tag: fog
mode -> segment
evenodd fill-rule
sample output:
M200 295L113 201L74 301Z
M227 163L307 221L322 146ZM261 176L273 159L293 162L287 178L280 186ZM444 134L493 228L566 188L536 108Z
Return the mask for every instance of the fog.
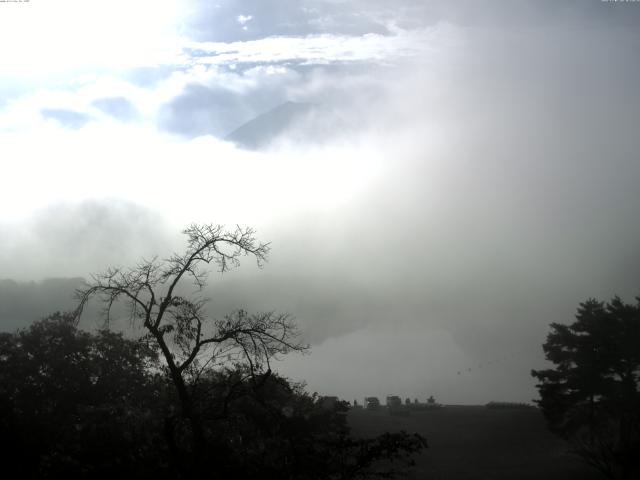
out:
M605 300L617 293L629 301L639 293L640 258L638 128L640 117L639 9L629 4L536 2L427 4L406 0L395 14L381 2L305 2L306 10L282 1L273 18L256 2L222 3L216 14L194 2L184 29L190 34L190 65L106 74L64 86L41 85L14 97L0 108L0 142L5 171L0 213L0 277L23 281L79 277L156 254L162 259L183 246L179 231L191 222L252 225L273 250L263 270L246 261L239 270L210 278L213 316L236 309L289 311L298 320L312 355L284 359L279 368L284 374L307 381L310 389L351 399L369 395L434 396L443 403L483 403L489 401L529 401L537 395L529 371L544 364L541 346L550 322L570 322L579 302L594 297ZM318 105L314 113L282 127L269 145L257 151L244 150L223 140L234 128L287 100ZM12 318L46 314L20 307L21 295L6 296L1 321L4 329L18 326ZM220 14L227 20L206 34Z

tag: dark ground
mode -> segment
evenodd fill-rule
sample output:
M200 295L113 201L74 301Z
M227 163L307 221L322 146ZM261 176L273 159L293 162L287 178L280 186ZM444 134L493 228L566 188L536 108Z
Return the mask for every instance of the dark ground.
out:
M488 409L482 406L447 406L438 410L415 412L406 417L390 416L384 407L377 411L350 410L349 420L354 436L373 436L387 431L392 432L402 430L419 433L427 438L429 448L416 458L416 465L406 478L432 480L507 480L588 480L601 478L596 472L568 454L566 445L547 430L541 413L535 409Z

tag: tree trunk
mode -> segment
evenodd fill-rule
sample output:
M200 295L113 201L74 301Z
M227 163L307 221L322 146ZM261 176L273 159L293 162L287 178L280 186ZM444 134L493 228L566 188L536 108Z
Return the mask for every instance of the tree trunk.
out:
M195 411L193 406L193 402L181 373L175 363L172 355L161 333L154 329L150 329L156 339L166 361L170 372L172 381L177 392L180 403L182 417L187 420L191 429L192 437L192 464L187 469L186 476L194 478L201 469L205 445L205 436L199 416Z
M164 434L168 445L171 459L170 460L170 467L176 478L181 478L185 470L183 459L176 444L174 431L173 418L171 417L165 417L163 427Z

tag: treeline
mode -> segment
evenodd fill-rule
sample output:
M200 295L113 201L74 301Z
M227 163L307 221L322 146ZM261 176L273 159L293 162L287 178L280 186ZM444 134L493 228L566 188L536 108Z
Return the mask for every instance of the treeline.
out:
M491 409L501 409L514 410L529 409L536 408L532 405L527 403L519 402L489 401L485 406L486 408Z
M38 282L32 281L24 282L7 279L0 279L0 317L2 324L0 330L9 331L27 326L36 319L41 318L54 311L66 311L75 308L73 296L75 290L82 287L86 282L81 278L49 278Z

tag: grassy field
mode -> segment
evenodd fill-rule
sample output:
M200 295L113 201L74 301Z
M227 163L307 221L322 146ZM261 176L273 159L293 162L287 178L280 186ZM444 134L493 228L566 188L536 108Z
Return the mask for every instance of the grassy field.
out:
M464 480L478 479L515 480L588 480L600 478L595 471L587 467L566 452L566 445L547 430L541 414L537 409L488 409L482 406L447 406L439 410L414 412L408 417L390 416L384 408L378 411L352 410L349 414L349 421L354 435L366 437L382 433L402 430L419 433L426 437L430 448L416 459L416 465L406 478L413 479Z

